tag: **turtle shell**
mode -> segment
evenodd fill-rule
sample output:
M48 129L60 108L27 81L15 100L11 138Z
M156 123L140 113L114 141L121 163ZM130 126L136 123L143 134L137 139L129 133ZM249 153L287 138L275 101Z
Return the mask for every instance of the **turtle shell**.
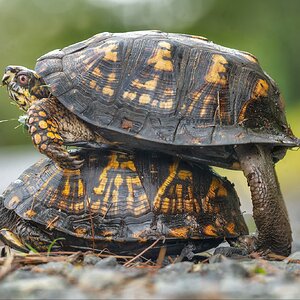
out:
M80 170L64 170L48 159L43 159L29 168L5 190L3 203L6 209L15 213L22 219L50 234L53 239L64 236L65 240L61 242L64 250L85 249L100 249L107 248L113 252L127 254L151 244L155 240L163 237L170 253L177 253L188 241L192 241L200 251L217 246L226 238L231 239L247 234L248 230L241 212L239 199L231 183L213 172L209 167L192 165L171 156L147 152L132 154L113 152L85 152L81 151L79 155L86 161Z
M136 148L152 149L179 154L186 158L197 157L201 160L218 166L231 167L238 161L232 145L252 143L261 143L270 144L274 151L281 147L293 147L300 144L291 131L285 117L283 99L275 83L261 68L256 58L251 54L217 45L204 38L190 35L165 33L157 31L142 31L123 33L102 33L94 36L89 39L62 49L53 51L39 58L35 70L49 86L52 93L66 107L80 118L93 126L98 133L108 140Z

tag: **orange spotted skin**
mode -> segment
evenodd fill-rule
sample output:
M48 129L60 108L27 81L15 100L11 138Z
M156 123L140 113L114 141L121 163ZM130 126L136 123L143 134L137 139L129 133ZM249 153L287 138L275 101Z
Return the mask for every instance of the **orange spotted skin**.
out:
M48 240L43 245L31 240L30 242L40 249L46 249L52 239L65 236L65 241L60 241L61 249L92 249L101 250L104 246L119 253L128 253L144 248L158 238L163 237L171 252L179 252L189 241L194 243L199 251L216 246L225 239L233 239L249 233L240 210L240 203L232 184L212 171L209 167L192 165L170 156L147 152L132 154L106 151L96 152L82 152L77 154L84 162L83 166L78 170L62 169L48 159L42 160L25 171L16 182L12 183L4 193L4 200L0 209L3 222L13 230L23 242L27 243L27 230L21 229L24 224L29 222L32 231L42 231L44 235L48 235ZM8 214L15 215L13 221L9 222L4 218Z
M68 110L61 105L56 98L52 97L53 98L44 98L34 103L29 109L27 113L28 117L27 125L32 138L33 143L39 151L57 162L62 167L76 169L80 167L83 162L75 156L70 154L65 148L65 144L79 142L97 141L99 143L110 143L98 135L85 123L79 119L74 114L70 114ZM60 107L59 111L56 107Z
M107 141L117 142L120 147L125 147L151 149L179 155L184 158L191 159L226 168L239 169L239 161L234 150L234 145L252 143L269 145L274 157L274 161L278 160L276 152L282 146L282 154L289 147L293 147L299 144L299 140L294 137L286 121L280 93L275 83L261 68L256 58L251 54L217 45L204 38L191 35L166 33L158 31L143 31L123 33L102 33L94 36L87 40L47 54L38 59L35 70L49 85L51 92L69 111L88 124L93 125L94 130ZM131 125L124 127L124 122ZM62 109L58 104L57 111Z

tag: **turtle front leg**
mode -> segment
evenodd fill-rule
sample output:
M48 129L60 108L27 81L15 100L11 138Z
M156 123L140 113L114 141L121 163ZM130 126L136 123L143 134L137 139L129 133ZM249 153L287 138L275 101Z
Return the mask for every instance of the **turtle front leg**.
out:
M257 248L265 253L271 251L279 255L287 256L291 253L292 234L287 211L276 174L270 149L264 145L238 145L236 150L242 169L247 179L250 188L253 206L253 216L257 227L258 233Z
M77 169L81 167L84 162L77 157L67 151L65 144L70 143L90 141L100 143L108 142L100 137L95 135L91 129L87 125L68 110L55 98L44 98L34 103L27 112L28 116L27 124L34 144L38 150L56 162L60 167L70 169Z

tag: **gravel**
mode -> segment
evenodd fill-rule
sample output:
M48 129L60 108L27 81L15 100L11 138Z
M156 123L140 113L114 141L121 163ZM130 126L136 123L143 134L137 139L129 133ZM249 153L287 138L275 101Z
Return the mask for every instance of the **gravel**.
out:
M298 260L300 252L292 254L293 262L287 259L283 261L268 261L260 259L231 259L227 258L207 260L195 263L186 261L170 264L162 268L154 267L145 263L132 267L126 267L120 264L114 257L110 257L102 259L95 255L89 253L80 260L73 261L53 262L32 266L28 265L22 266L5 276L0 282L0 299L146 299L262 299L299 299L300 293L300 265Z

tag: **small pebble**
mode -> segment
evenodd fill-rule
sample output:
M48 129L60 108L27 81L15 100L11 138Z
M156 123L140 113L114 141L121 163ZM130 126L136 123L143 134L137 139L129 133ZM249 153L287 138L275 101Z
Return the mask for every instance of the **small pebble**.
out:
M111 256L109 257L105 257L107 258L102 259L95 264L95 267L103 269L106 268L114 268L118 265L117 260L115 257Z
M85 255L83 261L83 265L94 265L101 261L102 259L99 257L95 255L92 255L88 254L90 255Z

